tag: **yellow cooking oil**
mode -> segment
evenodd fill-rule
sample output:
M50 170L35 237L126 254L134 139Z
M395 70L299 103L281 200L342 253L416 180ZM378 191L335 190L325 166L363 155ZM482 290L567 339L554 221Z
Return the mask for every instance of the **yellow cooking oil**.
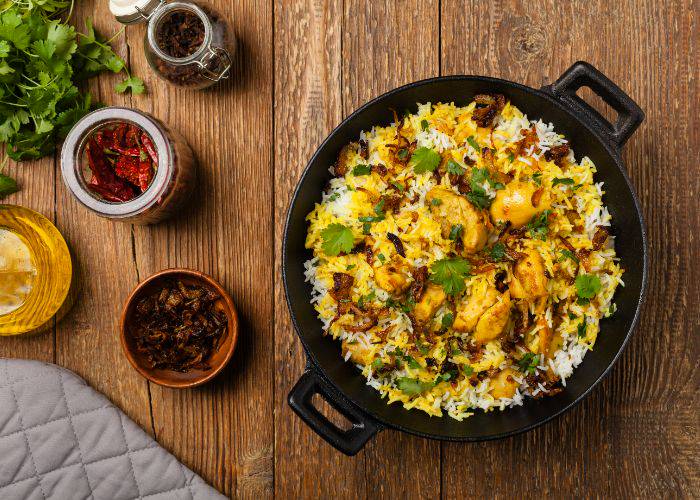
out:
M71 285L73 271L70 253L63 237L53 224L41 214L27 208L13 205L0 205L0 335L13 335L39 331L51 325L52 318L57 315L66 301Z

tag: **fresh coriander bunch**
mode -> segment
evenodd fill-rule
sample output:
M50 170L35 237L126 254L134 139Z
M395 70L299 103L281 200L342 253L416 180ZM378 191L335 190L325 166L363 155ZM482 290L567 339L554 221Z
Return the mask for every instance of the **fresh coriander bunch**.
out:
M6 147L7 155L17 161L36 159L53 153L58 142L64 138L73 125L93 107L90 94L79 89L80 82L102 72L124 73L127 78L116 86L115 91L139 94L145 91L142 80L130 75L123 59L112 50L107 40L97 34L88 20L85 33L78 33L69 21L73 3L65 0L14 0L1 3L0 16L0 140Z

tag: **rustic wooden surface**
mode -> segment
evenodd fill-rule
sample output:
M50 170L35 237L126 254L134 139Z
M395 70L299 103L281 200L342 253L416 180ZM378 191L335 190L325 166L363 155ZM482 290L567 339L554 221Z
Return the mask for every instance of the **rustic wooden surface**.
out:
M91 82L91 90L102 102L146 109L183 133L198 154L202 185L191 206L178 219L153 227L134 227L102 221L76 204L62 184L58 162L52 158L7 169L19 178L24 190L4 201L36 208L55 222L68 240L81 270L79 300L71 313L50 332L28 338L0 338L0 355L53 361L77 372L109 397L191 468L230 497L418 498L570 496L601 497L691 497L700 495L698 354L700 249L695 231L700 225L698 163L700 156L698 53L697 5L690 1L468 1L248 0L215 2L240 42L233 79L212 92L175 91L149 73L142 51L143 26L129 27L116 46L149 87L149 96L116 97L110 76ZM307 160L329 131L346 115L367 100L398 85L429 76L465 73L497 76L536 87L550 82L579 58L591 62L629 93L646 112L647 120L625 147L624 159L644 209L650 244L649 294L638 330L611 375L583 403L561 418L530 433L500 441L477 444L438 443L390 431L382 432L353 459L335 452L303 424L287 407L285 396L304 368L303 350L293 333L281 286L280 259L283 222L291 192ZM139 279L173 265L197 268L221 280L237 301L242 321L239 349L230 367L211 385L191 391L168 390L147 383L127 364L118 344L117 323L123 300ZM104 34L120 29L102 1L78 2L77 19L92 17Z

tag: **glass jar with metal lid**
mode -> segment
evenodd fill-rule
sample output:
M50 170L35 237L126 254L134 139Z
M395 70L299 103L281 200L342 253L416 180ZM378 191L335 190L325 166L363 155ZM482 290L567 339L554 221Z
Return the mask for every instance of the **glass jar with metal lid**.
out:
M182 136L155 118L141 111L119 107L105 107L92 112L81 119L70 131L63 145L61 153L61 167L64 183L80 203L102 217L138 224L151 224L169 217L189 198L196 180L195 157L190 147Z
M223 79L228 78L231 69L234 46L227 23L222 16L208 5L188 1L142 0L110 0L110 9L120 23L129 24L144 22L148 24L144 41L144 49L148 62L157 75L170 83L182 87L200 89L208 87Z

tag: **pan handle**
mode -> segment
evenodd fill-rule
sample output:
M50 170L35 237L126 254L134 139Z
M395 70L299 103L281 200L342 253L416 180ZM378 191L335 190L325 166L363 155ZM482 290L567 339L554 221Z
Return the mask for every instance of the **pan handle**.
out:
M625 92L591 64L579 60L563 73L556 82L542 89L561 101L578 114L582 114L595 129L601 132L616 149L620 149L643 121L645 116L643 111ZM609 122L596 110L575 94L582 86L588 86L619 114L614 125Z
M288 395L288 403L295 413L321 437L337 449L347 455L352 456L358 453L371 438L378 432L383 430L383 426L352 406L339 396L321 378L313 368L308 367ZM352 423L352 427L347 430L340 429L329 420L315 408L311 400L317 393L337 411Z

